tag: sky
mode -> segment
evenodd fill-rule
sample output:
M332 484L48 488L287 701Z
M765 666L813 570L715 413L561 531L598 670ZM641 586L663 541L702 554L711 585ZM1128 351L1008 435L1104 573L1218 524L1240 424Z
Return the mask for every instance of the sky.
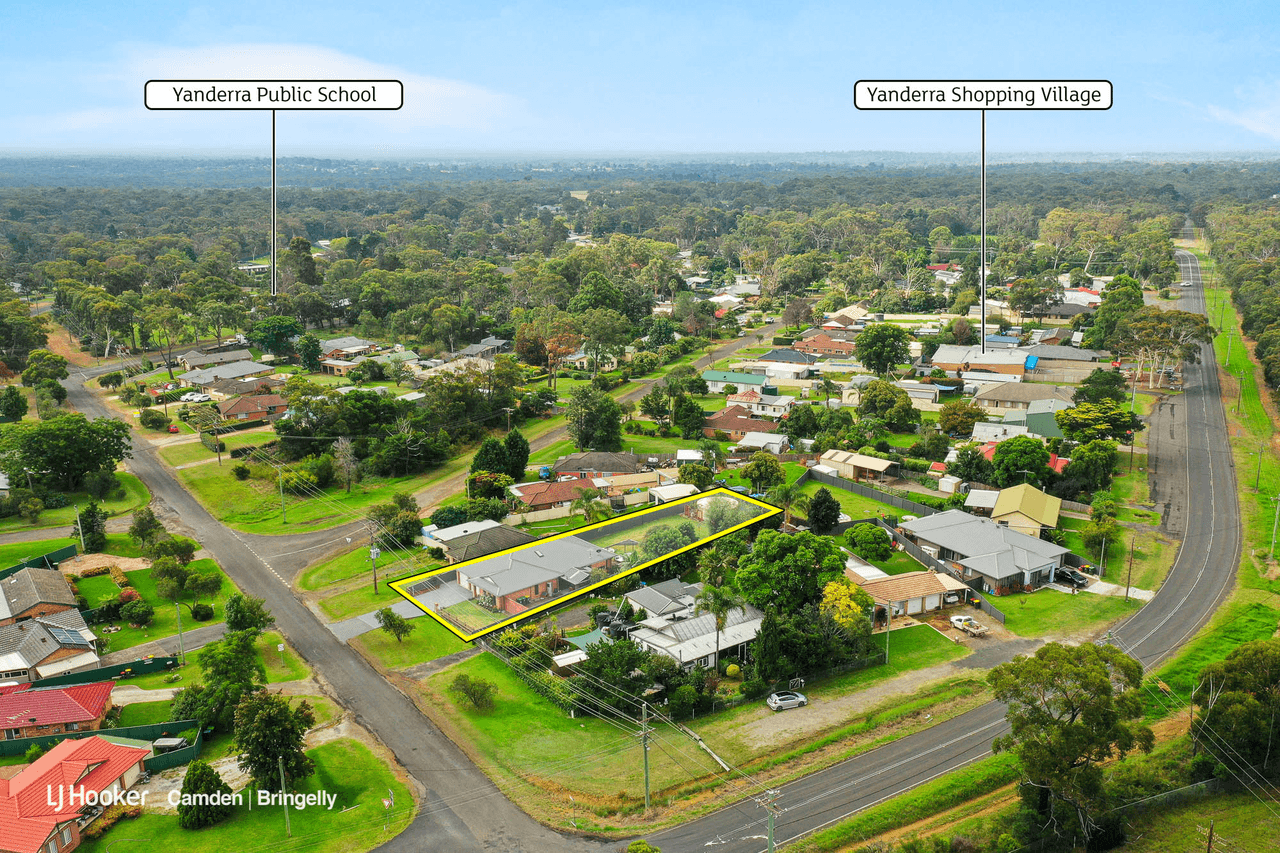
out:
M148 79L394 79L404 81L404 108L395 112L279 112L276 119L278 155L362 158L503 154L590 155L873 151L976 152L981 144L978 112L858 111L852 99L856 80L1110 80L1115 102L1108 112L987 112L988 154L1028 152L1142 154L1280 151L1280 18L1268 4L1250 2L1137 4L1120 2L811 2L659 3L503 2L222 0L216 4L142 0L113 4L48 0L7 7L5 48L0 60L0 155L145 153L267 156L272 122L268 112L147 111L142 98Z

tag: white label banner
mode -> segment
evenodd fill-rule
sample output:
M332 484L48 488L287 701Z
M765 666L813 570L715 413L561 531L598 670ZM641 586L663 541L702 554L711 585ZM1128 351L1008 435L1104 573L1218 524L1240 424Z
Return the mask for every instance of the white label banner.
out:
M1105 80L1052 80L1030 81L995 80L943 81L935 80L858 80L854 87L855 106L861 110L1106 110L1112 107L1112 84Z
M152 110L399 110L403 104L403 82L396 80L150 80L145 85L145 106Z

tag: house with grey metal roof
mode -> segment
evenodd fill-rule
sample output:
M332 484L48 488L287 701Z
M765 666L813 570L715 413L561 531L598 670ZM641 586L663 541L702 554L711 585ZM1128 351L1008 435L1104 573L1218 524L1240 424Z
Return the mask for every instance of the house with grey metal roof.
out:
M76 608L77 600L61 571L28 567L0 580L0 626Z
M94 635L87 626L78 610L72 609L43 617L39 617L0 627L0 681L33 681L54 676L96 668L100 663L94 644Z
M247 349L242 348L218 353L205 353L195 350L182 354L176 358L187 370L195 370L215 365L231 363L238 361L249 361L253 359L252 353Z
M701 590L703 585L699 583L688 584L677 578L644 586L624 594L636 610L643 609L650 617L667 616L682 612L692 612L695 599Z
M585 585L589 580L593 569L611 567L616 557L614 549L594 545L573 535L561 538L530 543L527 547L470 564L460 565L457 571L457 583L476 597L484 607L509 614L519 614L539 602L559 597Z
M979 518L959 510L949 511L900 523L901 529L927 553L942 561L964 581L980 581L984 592L1008 593L1054 581L1056 569L1062 566L1062 557L1070 550L984 518Z
M273 373L275 369L267 365L251 361L238 361L227 364L214 366L184 374L181 378L186 384L199 388L204 389L216 382L224 380L241 380L251 377L263 376Z
M751 644L757 637L765 614L749 604L728 612L723 629L717 631L715 615L708 613L701 613L691 609L664 616L653 616L640 622L630 633L630 638L639 645L672 658L686 670L694 666L715 667L721 659L744 659Z

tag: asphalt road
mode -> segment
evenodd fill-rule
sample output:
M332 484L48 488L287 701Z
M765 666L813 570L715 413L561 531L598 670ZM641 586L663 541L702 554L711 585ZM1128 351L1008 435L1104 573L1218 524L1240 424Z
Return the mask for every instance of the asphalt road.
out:
M244 537L220 524L179 484L145 441L134 440L134 457L126 464L152 491L158 512L171 526L191 535L213 554L242 591L264 599L279 628L361 725L373 732L426 790L425 804L409 829L383 849L399 851L421 850L464 851L496 850L529 853L606 850L617 847L561 836L534 821L502 795L489 779L405 697L358 655L342 643L292 593L285 580L289 573L262 560ZM95 371L74 375L66 382L71 405L88 416L114 416L82 383ZM308 538L278 537L283 548L294 550ZM335 536L334 530L315 537Z
M1168 512L1167 525L1184 539L1170 572L1154 599L1113 632L1111 640L1152 669L1201 628L1230 593L1241 549L1239 509L1213 350L1204 346L1200 364L1183 367L1183 394L1165 403L1152 416L1151 458L1152 496ZM846 817L988 755L992 739L1007 732L1002 704L992 703L784 786L775 803L781 812L776 819L775 839L782 844L819 830ZM755 853L766 850L766 812L751 799L682 825L647 836L666 853L689 853L711 847L719 853ZM1204 312L1203 290L1194 256L1179 251L1179 260L1194 286L1186 290L1179 307ZM1119 567L1113 567L1108 580L1117 581Z

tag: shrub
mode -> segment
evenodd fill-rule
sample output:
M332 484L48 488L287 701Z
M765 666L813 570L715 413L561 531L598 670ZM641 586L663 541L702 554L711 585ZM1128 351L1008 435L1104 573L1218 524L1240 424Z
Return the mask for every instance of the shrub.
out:
M131 624L145 627L150 624L154 616L154 607L144 600L139 599L128 602L121 607L119 616Z
M86 474L83 481L86 492L94 499L101 500L105 498L120 487L114 471L106 469L100 469Z
M226 444L209 433L200 432L200 440L203 445L212 452L226 452Z
M106 567L116 585L122 587L131 587L132 585L125 573L117 564L112 564Z
M741 667L737 664L729 664L726 668L725 675L730 678L738 678L741 674Z
M142 813L142 805L129 806L115 804L106 808L99 817L82 831L81 836L86 839L96 839L100 837L121 820L126 818L133 819L139 817Z
M141 596L135 589L129 588L125 588L117 595L117 600L121 605L139 600Z
M110 566L102 565L82 570L79 577L84 578L89 578L103 575L109 572Z
M214 610L211 605L204 603L195 604L191 609L191 613L193 620L201 622L208 621L214 617Z
M740 693L749 699L757 699L765 695L768 690L768 685L762 680L753 678L742 683L739 688Z
M140 412L139 421L141 426L148 429L157 430L167 429L172 420L160 410L152 409L144 409Z
M317 477L308 470L295 469L283 471L280 475L282 486L285 491L294 494L308 494L318 487Z
M250 470L248 466L242 463L239 463L231 467L231 473L236 479L242 481L247 480L250 474Z

